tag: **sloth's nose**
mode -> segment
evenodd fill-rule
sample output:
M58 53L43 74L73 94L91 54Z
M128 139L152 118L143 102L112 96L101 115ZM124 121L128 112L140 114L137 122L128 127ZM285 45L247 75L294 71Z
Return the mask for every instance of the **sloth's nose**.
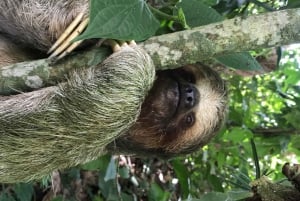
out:
M194 107L197 101L196 94L196 89L193 85L187 84L185 87L184 91L185 93L185 107L190 108Z

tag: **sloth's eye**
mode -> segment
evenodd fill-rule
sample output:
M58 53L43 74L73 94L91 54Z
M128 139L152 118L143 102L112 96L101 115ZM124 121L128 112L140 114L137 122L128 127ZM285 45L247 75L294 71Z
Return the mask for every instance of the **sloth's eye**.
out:
M193 125L195 121L195 117L193 113L191 113L185 116L185 125L189 127Z

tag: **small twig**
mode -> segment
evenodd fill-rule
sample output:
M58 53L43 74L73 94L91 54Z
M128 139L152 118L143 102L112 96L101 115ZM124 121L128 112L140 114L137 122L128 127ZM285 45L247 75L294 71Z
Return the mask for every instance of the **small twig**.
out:
M157 15L163 18L168 20L172 20L180 23L180 21L178 17L176 16L172 16L167 14L163 12L148 4L149 7L152 12Z

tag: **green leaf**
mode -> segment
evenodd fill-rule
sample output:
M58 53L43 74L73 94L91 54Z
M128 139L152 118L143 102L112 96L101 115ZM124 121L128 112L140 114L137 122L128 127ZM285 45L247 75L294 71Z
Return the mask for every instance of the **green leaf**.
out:
M106 173L104 179L105 182L109 180L115 179L117 174L116 169L117 168L115 163L116 163L114 156L111 156L111 159L106 171Z
M300 3L299 0L289 0L286 8L299 8L300 7Z
M134 201L135 200L133 196L132 195L128 195L128 194L122 192L121 195L122 201Z
M75 39L78 40L93 38L107 38L123 40L133 40L140 41L148 38L153 35L159 27L159 23L157 19L153 16L150 10L145 1L137 0L91 0L90 22L87 28L84 33L80 36Z
M297 85L298 81L299 83L300 78L300 74L298 73L298 69L284 68L283 71L287 76L287 79L286 77L285 82L288 86L293 85Z
M92 201L104 201L102 197L99 195L95 195L97 196L94 196Z
M220 151L217 153L217 158L218 166L222 167L224 165L226 161L226 156L224 152Z
M100 158L87 163L81 166L82 169L87 170L99 170L106 171L108 165L110 161L111 157L110 155L103 155L105 156L101 156Z
M209 174L208 176L208 180L213 187L214 190L220 192L224 192L224 190L222 186L222 182L217 176Z
M184 9L183 10L185 15L185 19L187 23L190 27L194 27L201 26L212 23L222 21L224 18L216 11L215 10L199 1L193 0L182 0L180 3L176 4L176 7Z
M117 188L111 188L109 192L109 194L107 198L107 200L112 201L120 201L120 198L118 194L120 193L117 191Z
M32 199L33 193L33 189L34 191L32 184L26 183L19 183L14 186L14 191L18 199L24 201L31 201Z
M299 121L300 117L300 111L296 110L293 110L291 111L287 114L283 116L286 120L289 123L294 127L297 129L300 129Z
M252 197L253 195L253 193L249 191L239 190L235 190L237 191L231 191L227 192L227 195L234 200L242 200L246 198Z
M121 178L128 179L130 176L130 170L128 166L123 167L119 168L119 171L118 172Z
M189 199L185 201L233 201L232 199L228 199L228 195L224 193L214 192L210 192L206 194L200 199Z
M148 197L150 201L167 201L169 199L170 195L170 193L162 190L160 186L156 183L152 183L150 189L150 191L148 193Z
M183 26L184 29L190 29L190 28L186 22L185 16L182 8L179 8L178 11L178 18L180 22Z
M229 191L231 192L224 193L214 192L210 192L206 194L200 199L195 199L193 198L185 200L186 201L237 201L243 199L248 198L252 196L252 193L248 191Z
M242 142L246 139L249 139L253 137L253 133L249 130L245 128L238 127L234 127L229 131L231 132L226 133L224 136L224 138L228 140L233 142L234 143L238 143Z
M64 200L63 196L58 196L54 198L50 201L64 201Z
M189 171L187 169L179 159L174 159L173 161L172 159L172 164L177 177L179 180L179 182L181 189L183 197L183 198L187 198L189 194Z
M261 66L256 60L256 59L252 57L250 53L246 52L240 52L242 53L237 53L229 54L222 56L217 57L216 59L221 63L227 66L237 69L247 70L251 70L262 71L263 68Z
M103 172L99 172L99 178L98 185L101 192L101 195L105 198L107 198L109 195L111 189L115 188L114 181L112 180L110 180L106 182L104 180L105 174Z
M0 200L3 201L16 201L10 194L6 193L1 193L0 196Z

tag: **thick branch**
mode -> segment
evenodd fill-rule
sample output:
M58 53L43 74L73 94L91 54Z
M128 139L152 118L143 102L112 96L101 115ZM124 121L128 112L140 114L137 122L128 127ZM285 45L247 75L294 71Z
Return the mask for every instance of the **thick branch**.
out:
M245 19L241 18L236 18L229 20L200 27L190 30L154 37L141 44L144 49L149 53L153 60L157 69L165 69L174 68L186 64L205 60L212 57L219 56L229 53L247 51L261 48L265 48L291 44L294 43L300 42L300 9L293 9L291 10L287 10L268 13L260 15L251 16Z
M193 63L229 53L245 51L256 49L285 45L300 42L300 9L287 10L274 12L261 15L251 16L245 19L237 18L196 28L195 29L163 35L151 38L140 44L150 55L154 62L156 69L164 69L175 68L186 64ZM107 55L108 51L99 48L85 51L69 57L57 63L52 64L49 60L45 59L29 62L20 63L8 66L0 69L0 94L11 94L14 90L23 91L30 89L38 88L49 85L61 80L65 77L65 73L75 68L91 66L98 62L103 60L103 55Z
M32 61L18 63L0 68L0 95L6 95L15 93L19 91L29 91L33 89L37 89L46 86L54 85L60 81L65 80L67 73L75 69L89 67L93 66L99 63L105 59L109 55L110 51L106 48L96 48L83 52L79 52L64 59L60 61L55 63L48 59L43 59Z

